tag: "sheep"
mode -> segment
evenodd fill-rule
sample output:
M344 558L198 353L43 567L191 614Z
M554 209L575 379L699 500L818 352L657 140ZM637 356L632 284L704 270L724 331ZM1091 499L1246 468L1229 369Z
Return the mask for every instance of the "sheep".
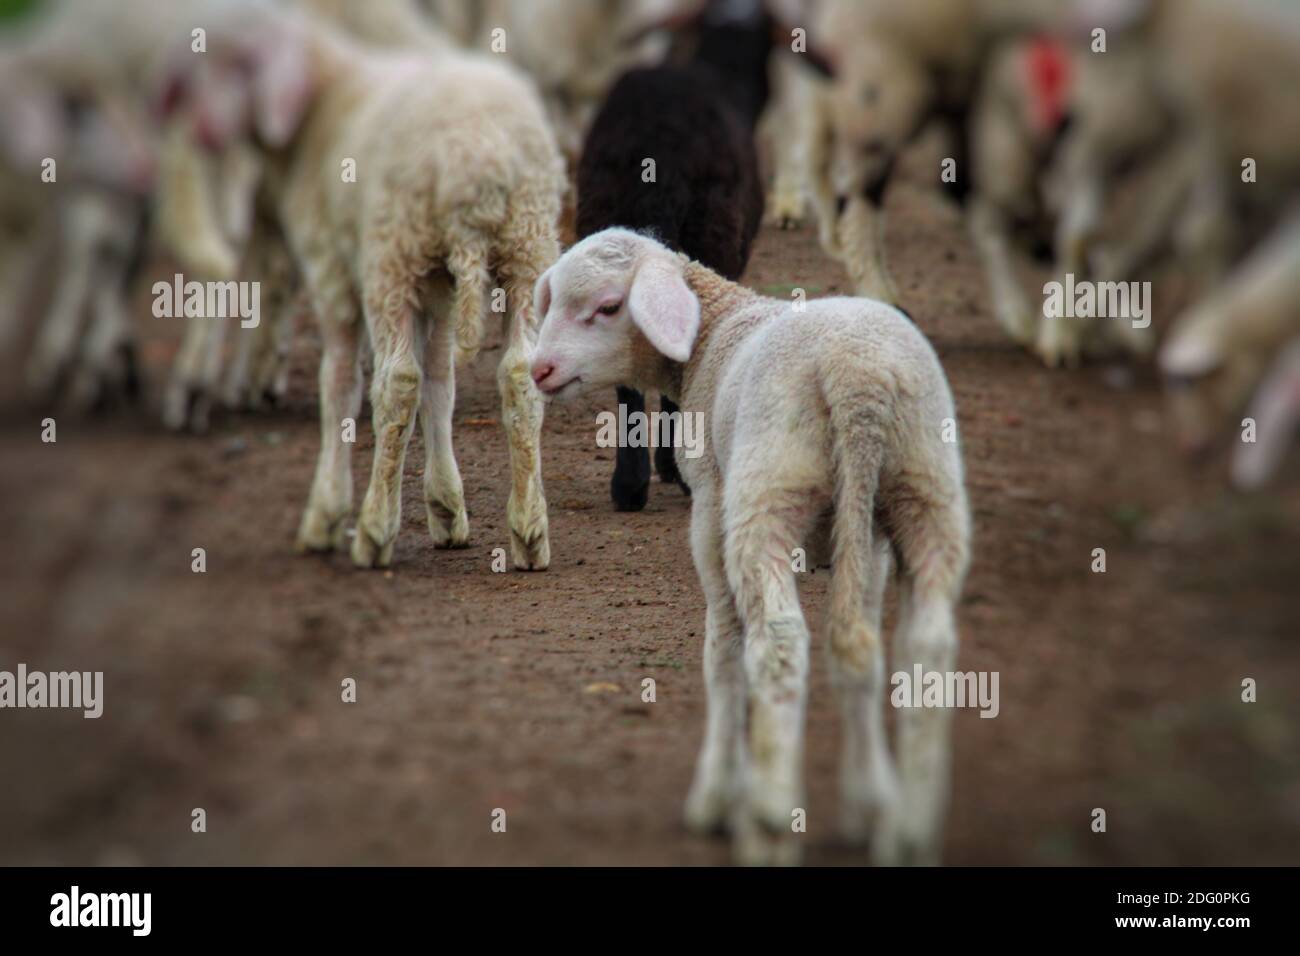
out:
M798 602L792 559L826 512L832 510L833 567L827 621L831 668L846 723L841 778L845 832L859 837L874 823L873 854L879 862L936 860L947 798L949 717L944 709L904 710L900 715L900 782L896 782L884 736L882 702L886 679L880 636L881 601L892 553L898 560L901 612L895 664L942 673L953 664L957 641L954 612L968 563L970 524L952 397L937 357L920 331L893 306L861 299L833 298L808 302L801 313L790 303L761 296L643 235L612 228L576 243L537 281L535 311L543 318L530 370L539 390L553 400L624 382L673 396L685 415L705 416L709 438L699 456L679 463L692 489L691 547L707 606L704 658L709 707L706 733L685 815L690 826L704 831L731 822L737 856L743 863L794 862L799 852L791 833L792 812L803 804L800 768L809 636Z
M824 0L813 33L821 53L834 63L834 81L817 96L810 148L813 198L820 222L822 244L828 253L844 262L857 293L896 303L899 295L885 262L883 201L899 155L933 119L944 122L952 131L956 176L948 191L964 202L973 184L968 165L968 121L989 57L1005 40L1051 26L1060 10L1056 0L1025 0L1019 4L997 0L917 0L903 5L886 0Z
M245 66L241 71L209 71L207 75L247 84L250 121L262 146L277 216L308 287L324 341L320 372L322 452L297 537L299 551L329 551L342 545L351 508L350 446L342 426L360 413L362 333L367 332L375 363L371 394L376 445L371 477L350 550L353 563L362 568L389 566L400 523L402 469L417 412L424 430L426 517L436 547L458 547L468 541L468 520L451 441L455 351L473 354L480 344L485 299L494 280L501 285L513 324L497 374L513 478L507 512L515 568L542 570L550 563L547 516L540 471L541 401L526 372L532 335L531 290L536 279L558 254L556 227L564 184L561 159L532 86L506 65L450 51L439 57L369 49L315 21L269 10L262 16L237 18L210 32L209 49ZM198 84L189 93L198 117L221 92ZM340 174L346 160L355 160L356 183Z
M300 308L299 279L261 189L261 164L251 143L234 142L216 154L210 148L196 149L185 116L172 114L168 124L178 134L165 136L163 177L159 191L159 233L189 273L211 280L232 281L243 275L260 285L268 317L254 328L237 330L235 355L227 366L223 352L227 329L224 322L189 322L163 397L163 421L175 430L207 431L211 406L218 393L226 408L242 409L277 403L285 390L293 316ZM383 47L418 49L435 56L451 50L453 44L411 0L374 0L362 7L344 0L292 0L291 5L333 25L361 41ZM183 78L171 77L168 82L183 83Z
M774 24L758 0L737 10L716 3L704 5L694 22L677 35L695 48L685 63L630 70L615 83L594 120L583 147L577 173L577 232L579 239L615 225L654 232L659 240L735 280L743 273L763 213L763 196L753 132L767 97L767 72ZM646 448L619 445L610 490L617 511L639 511L647 505L651 458ZM662 481L684 485L674 459L672 425L675 406L664 397L661 407L670 424L665 440L656 448L655 465ZM629 414L644 413L646 400L640 392L620 386L616 397ZM646 159L655 161L655 177L649 184L644 180ZM711 131L706 139L697 135L703 128Z
M1159 364L1167 382L1169 401L1183 446L1195 453L1208 447L1214 435L1254 396L1248 414L1257 424L1255 442L1242 442L1233 454L1232 479L1237 488L1250 489L1264 484L1283 456L1291 440L1297 413L1297 348L1300 344L1300 213L1293 212L1288 222L1248 257L1223 284L1177 319L1160 351Z
M48 50L31 46L6 51L0 58L0 86L6 91L0 104L7 135L0 137L0 154L9 168L4 191L7 227L21 244L6 260L4 324L7 338L21 326L19 313L30 278L50 251L39 238L49 225L66 278L54 289L25 368L28 390L42 400L55 396L65 384L73 408L89 408L117 390L133 396L137 387L132 339L123 301L126 284L139 261L136 255L145 195L155 173L146 120L118 91L81 82L65 82Z
M1095 273L1101 282L1128 277L1168 246L1177 251L1201 286L1213 286L1248 245L1251 233L1264 234L1300 186L1300 131L1286 97L1300 78L1300 20L1277 4L1258 0L1228 5L1192 0L1172 2L1075 3L1068 21L1074 32L1089 34L1098 26L1108 31L1105 54L1082 53L1076 122L1064 147L1056 190L1066 198L1058 232L1059 273ZM1101 211L1119 173L1143 155L1154 169L1129 235L1109 249L1095 249ZM1035 347L1049 365L1078 362L1090 330L1087 324L1044 315ZM1262 171L1257 182L1243 183L1242 161L1252 157ZM1150 338L1128 343L1145 352Z

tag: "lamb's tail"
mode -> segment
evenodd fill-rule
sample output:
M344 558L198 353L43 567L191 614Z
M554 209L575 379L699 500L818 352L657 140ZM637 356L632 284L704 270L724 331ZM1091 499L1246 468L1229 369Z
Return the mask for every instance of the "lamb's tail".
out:
M454 282L453 309L456 326L456 344L462 360L472 359L481 347L484 331L484 315L492 284L490 265L490 245L487 239L479 233L461 237L447 259L447 268Z
M881 591L885 582L873 580L875 575L887 573L888 564L877 560L878 551L873 542L875 505L886 440L882 423L890 421L890 409L872 408L881 400L856 388L836 388L828 382L831 448L834 476L834 520L832 530L832 573L829 598L828 638L837 663L861 676L866 675L880 641L876 623L867 618L866 609L868 593Z

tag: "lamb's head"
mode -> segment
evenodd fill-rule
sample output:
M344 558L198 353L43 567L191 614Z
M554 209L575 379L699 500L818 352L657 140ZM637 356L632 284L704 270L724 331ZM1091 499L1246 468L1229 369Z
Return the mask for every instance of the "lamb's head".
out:
M537 281L534 304L542 325L531 368L532 378L544 395L571 397L587 390L619 385L638 385L654 378L657 370L672 362L685 362L690 356L700 325L700 303L685 281L681 258L654 240L629 230L615 228L594 234L572 247Z

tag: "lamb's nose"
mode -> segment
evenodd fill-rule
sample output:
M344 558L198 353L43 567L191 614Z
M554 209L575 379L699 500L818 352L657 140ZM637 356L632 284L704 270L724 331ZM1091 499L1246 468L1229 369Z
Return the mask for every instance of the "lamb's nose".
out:
M555 368L553 363L537 361L531 366L531 374L534 382L539 386L553 373Z

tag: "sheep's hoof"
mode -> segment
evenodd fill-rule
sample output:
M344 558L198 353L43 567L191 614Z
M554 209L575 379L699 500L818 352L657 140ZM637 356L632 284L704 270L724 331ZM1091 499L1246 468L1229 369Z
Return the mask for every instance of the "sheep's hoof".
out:
M359 523L351 549L351 558L355 566L362 569L381 569L389 567L391 563L395 540L382 545Z
M802 858L802 848L797 840L799 835L790 830L788 825L777 828L765 826L756 816L738 820L733 841L733 857L738 864L746 866L797 866Z
M707 836L721 835L729 832L734 803L730 789L718 773L710 775L697 772L697 777L693 782L685 804L684 818L687 828L697 834Z
M463 505L453 511L440 502L433 500L426 500L426 510L428 527L435 548L444 549L456 549L468 547L468 517Z
M309 508L304 514L295 543L295 551L300 554L313 553L324 553L340 549L346 534L346 511L332 518L324 509Z
M871 842L872 836L880 826L883 819L891 810L897 799L896 790L874 792L869 791L856 794L845 794L842 798L839 829L842 839L851 846L866 846Z
M1056 368L1062 366L1079 367L1081 354L1081 333L1077 328L1069 325L1062 318L1050 317L1045 319L1039 329L1035 350L1048 368Z
M871 839L871 862L878 866L924 866L937 865L939 861L938 841L930 838L905 825L903 818L904 811L896 805L881 816L880 821Z
M683 478L677 465L672 449L662 447L656 450L655 461L655 467L661 482L667 484L677 484L688 497L691 493L690 489Z
M168 389L163 401L163 416L164 424L173 431L183 431L188 430L196 434L207 433L210 421L211 398L204 386L179 383L173 383Z
M516 570L527 571L545 571L549 566L550 560L549 537L545 522L528 538L523 537L512 526L511 531L511 548L513 564Z
M617 471L611 483L611 498L617 512L634 512L643 510L648 502L649 490L649 480L632 487L622 483Z

